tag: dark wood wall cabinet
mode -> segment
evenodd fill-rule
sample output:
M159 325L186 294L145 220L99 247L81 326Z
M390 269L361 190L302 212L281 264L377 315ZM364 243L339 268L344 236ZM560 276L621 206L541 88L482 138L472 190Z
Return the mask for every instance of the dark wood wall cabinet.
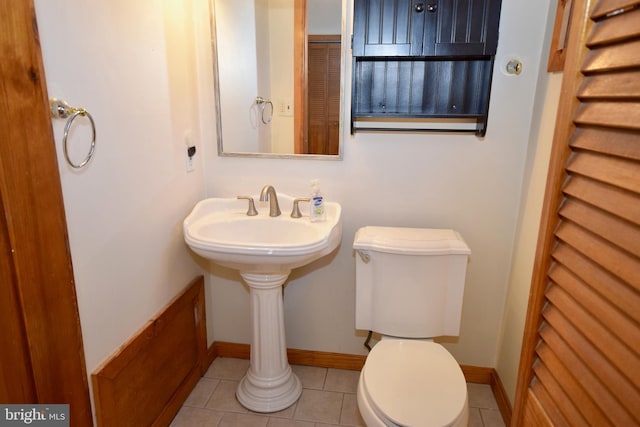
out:
M501 0L354 0L353 65L351 131L471 132L483 137L486 131L492 74L497 45Z

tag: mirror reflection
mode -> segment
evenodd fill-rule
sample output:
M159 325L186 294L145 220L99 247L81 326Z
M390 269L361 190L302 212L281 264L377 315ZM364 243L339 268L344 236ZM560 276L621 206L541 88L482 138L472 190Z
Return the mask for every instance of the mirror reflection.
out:
M215 65L218 139L218 148L221 155L289 155L297 154L338 156L340 152L341 81L343 38L342 0L213 0L213 41Z

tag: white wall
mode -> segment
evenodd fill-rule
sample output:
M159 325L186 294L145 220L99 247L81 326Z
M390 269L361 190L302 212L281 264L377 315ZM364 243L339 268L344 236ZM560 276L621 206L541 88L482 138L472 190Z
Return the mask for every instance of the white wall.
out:
M95 158L78 173L65 164L60 145L65 121L53 122L56 140L87 367L89 374L125 342L201 271L183 244L181 224L186 212L204 195L202 149L195 82L194 41L192 27L193 3L187 0L153 0L89 2L79 0L35 1L49 96L65 99L74 106L84 106L95 119L97 131ZM197 146L196 171L188 174L185 169L185 131ZM82 139L82 121L78 118L70 142L86 149L89 139Z
M271 143L270 148L261 152L291 154L295 151L293 138L294 130L294 122L293 113L286 115L279 112L282 104L293 105L294 93L293 75L294 71L294 9L293 0L269 0L268 16L270 28L270 47L269 45L271 88L271 99L273 103L273 110L272 121L267 127L271 132ZM239 151L232 144L233 151Z
M298 196L309 193L309 179L320 178L326 198L342 203L344 216L344 236L341 248L334 256L293 272L285 291L285 310L288 347L349 353L364 353L362 333L354 331L354 262L351 246L355 231L363 225L386 225L428 227L449 227L459 230L474 251L469 266L460 338L446 344L461 364L495 367L515 238L540 62L547 60L542 48L550 1L504 0L487 135L484 139L463 135L345 134L343 161L284 160L217 157L212 142L206 155L207 191L210 196L228 196L258 192L264 184L273 184L278 191ZM213 266L209 280L213 297L208 301L210 312L210 339L246 343L250 340L247 291L238 273ZM205 66L199 76L202 118L213 116L210 78ZM524 63L524 71L519 77L507 76L500 70L514 56ZM214 129L203 121L202 141L216 141ZM200 65L208 63L208 49L200 48ZM206 22L201 22L199 31L206 36Z
M519 222L503 319L501 337L496 368L510 400L514 403L518 369L535 255L547 173L562 79L562 73L546 73L546 62L542 61L540 65L530 142L527 152L519 215ZM553 26L555 15L555 8L549 8L547 23L548 29ZM543 45L543 54L549 51L552 32L548 32Z
M502 326L501 338L496 369L512 403L514 402L518 368L528 301L542 207L548 164L552 141L562 74L547 75L542 90L546 89L542 95L540 112L542 125L539 130L539 135L529 151L526 168L526 179L523 186L519 225L511 270Z
M307 0L307 30L308 34L314 35L341 34L342 10L342 0Z
M269 0L245 0L245 3L255 3L255 15L252 20L247 20L245 16L238 17L243 21L241 25L231 25L237 32L238 28L242 29L242 25L247 26L252 26L252 22L255 22L255 46L253 51L249 46L242 47L242 53L238 52L239 47L235 41L237 37L229 37L230 46L234 48L225 55L254 55L256 62L256 78L258 83L254 93L247 98L259 96L268 99L272 99L272 84L271 37L272 27L269 15ZM262 121L263 112L266 108L265 118L273 117L271 106L263 104L253 104L251 125L258 131L256 148L255 136L253 133L247 134L247 122L242 120L244 116L235 117L231 120L240 119L234 127L233 132L237 134L242 134L242 138L247 138L243 144L238 144L240 151L249 151L270 152L272 143L272 126ZM239 1L227 1L229 7L237 7ZM228 61L219 59L218 65L227 67ZM238 70L231 68L232 74L237 76ZM237 77L232 78L232 82L238 81ZM237 136L231 138L237 141Z
M224 125L222 131L225 139L234 141L237 151L256 151L256 140L260 149L264 147L269 148L271 144L269 130L260 120L260 106L255 104L256 97L271 98L269 79L269 70L268 55L262 55L259 63L257 55L265 52L264 46L268 46L269 40L264 38L264 33L269 31L268 25L260 16L260 12L264 13L264 4L257 2L258 10L254 5L254 1L215 1L216 25L216 47L219 57L226 60L217 62L220 90L220 105L225 106L221 110ZM213 59L207 66L212 70ZM256 28L260 33L256 34Z

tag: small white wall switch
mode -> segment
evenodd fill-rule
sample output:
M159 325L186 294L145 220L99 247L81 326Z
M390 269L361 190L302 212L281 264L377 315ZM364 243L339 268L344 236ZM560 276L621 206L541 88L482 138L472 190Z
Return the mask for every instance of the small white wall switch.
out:
M288 99L284 100L280 100L278 104L278 108L280 116L293 116L293 104L292 100Z

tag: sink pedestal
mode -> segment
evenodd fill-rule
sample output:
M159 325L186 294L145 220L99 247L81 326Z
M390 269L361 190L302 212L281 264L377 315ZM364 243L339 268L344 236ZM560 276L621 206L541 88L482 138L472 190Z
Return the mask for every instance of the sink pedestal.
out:
M250 310L252 330L250 368L238 386L236 397L242 405L255 412L276 412L286 408L296 402L302 391L300 380L294 375L288 362L285 335L282 287L292 269L301 267L328 255L339 246L342 234L341 206L333 201L325 203L326 221L311 222L308 217L294 218L288 215L270 216L277 212L266 211L260 207L259 215L247 215L246 201L227 198L208 198L197 203L183 223L184 238L189 248L197 254L222 266L238 270L250 289ZM284 194L277 194L285 210L293 209L295 198ZM271 186L265 186L271 204L275 205L276 196Z
M252 336L250 362L250 367L245 377L241 380L236 393L237 398L242 405L255 412L275 412L286 408L296 402L302 391L300 380L292 371L287 358L285 336L282 286L290 274L266 274L240 273L250 289L250 305L252 328Z

